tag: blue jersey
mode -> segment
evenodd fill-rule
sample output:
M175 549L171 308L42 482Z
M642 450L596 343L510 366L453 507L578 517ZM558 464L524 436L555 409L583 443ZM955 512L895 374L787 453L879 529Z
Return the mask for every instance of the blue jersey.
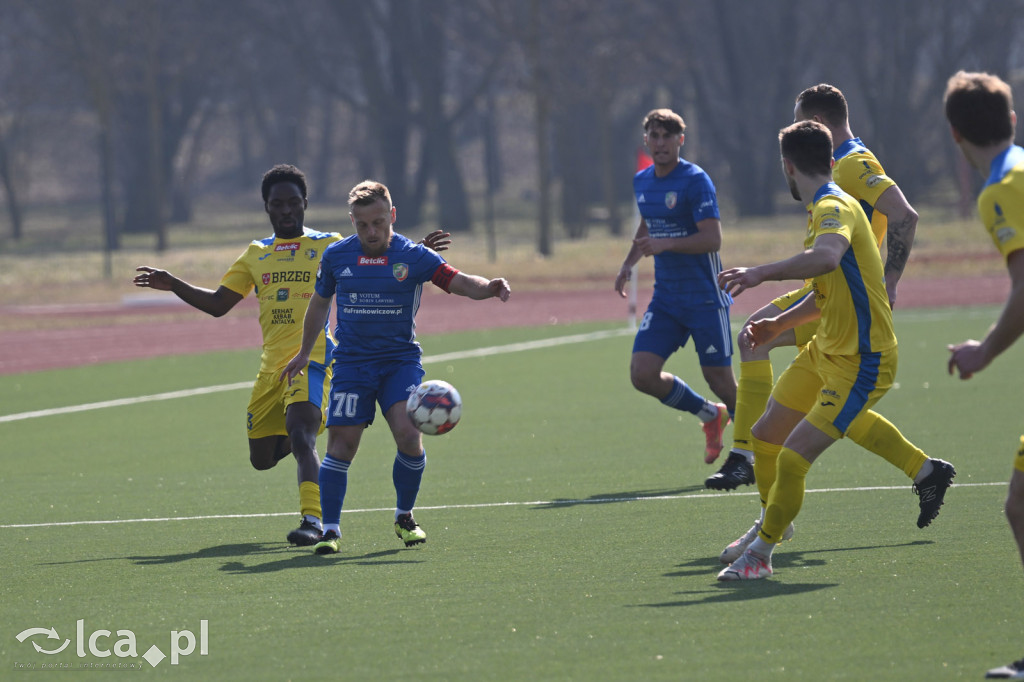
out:
M337 309L335 335L337 346L333 354L335 359L344 362L406 358L419 358L421 351L415 339L415 316L420 304L422 285L447 266L445 260L435 252L396 233L392 237L387 251L381 257L364 256L358 236L354 235L333 244L324 251L315 285L316 293L325 298L336 296Z
M654 165L637 173L634 178L634 193L640 213L647 225L649 235L653 238L677 238L696 234L698 221L719 217L715 188L707 173L698 166L680 158L676 167L665 177L656 177ZM730 306L732 297L718 286L717 275L722 269L719 252L692 254L665 251L654 256L655 274L654 297L670 297L675 304L693 308L718 308Z

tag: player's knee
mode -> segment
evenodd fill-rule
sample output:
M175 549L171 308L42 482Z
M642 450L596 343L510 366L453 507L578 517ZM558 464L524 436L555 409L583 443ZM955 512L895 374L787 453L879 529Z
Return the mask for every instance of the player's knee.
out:
M644 393L651 394L655 393L656 383L655 377L649 374L633 371L630 376L633 387L637 390Z
M1015 528L1024 528L1024 498L1019 495L1010 494L1007 498L1004 505L1004 512L1011 526Z
M265 451L250 451L250 462L254 469L261 471L272 469L277 463L278 459L276 459L273 452Z

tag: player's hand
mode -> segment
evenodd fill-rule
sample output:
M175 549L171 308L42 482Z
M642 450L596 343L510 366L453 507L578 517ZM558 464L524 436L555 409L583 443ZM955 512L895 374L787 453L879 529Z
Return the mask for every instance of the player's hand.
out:
M289 387L292 383L295 376L300 376L304 374L303 370L309 364L309 357L301 354L297 354L290 360L279 376L279 381L283 381L287 378Z
M735 296L748 289L756 287L764 281L757 267L746 268L733 268L720 272L718 276L718 283L721 288L731 295Z
M487 289L490 295L499 299L504 302L509 299L511 292L510 286L508 282L505 278L495 278L488 281Z
M626 298L625 285L631 278L632 268L623 266L617 275L615 281L615 289L622 298Z
M425 246L437 252L448 250L451 243L450 233L438 229L425 236L421 243Z
M665 245L664 240L644 236L634 239L633 242L644 256L653 256L662 253L665 249Z
M895 303L897 296L897 291L898 281L886 279L885 283L888 301L891 310L895 309Z
M135 269L139 273L134 277L133 282L137 287L150 288L166 291L170 291L175 277L166 271L146 266L140 266Z
M953 375L955 370L959 371L959 375L962 380L970 379L973 375L986 367L990 361L980 342L973 340L968 340L959 344L946 346L951 353L948 363L948 374Z
M749 341L749 346L751 350L768 343L775 339L783 330L777 318L764 318L749 322L745 327L746 336Z

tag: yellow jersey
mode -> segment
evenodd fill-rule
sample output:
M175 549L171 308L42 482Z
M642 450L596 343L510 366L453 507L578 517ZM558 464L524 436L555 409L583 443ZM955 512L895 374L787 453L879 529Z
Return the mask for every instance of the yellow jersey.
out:
M874 206L881 195L890 187L896 184L886 173L874 154L864 146L860 138L852 138L838 146L834 151L833 181L845 192L855 198L860 204L870 222L877 246L880 247L887 231L887 217L880 211L875 211Z
M821 314L818 330L813 341L822 352L832 355L849 355L884 352L897 346L883 275L883 267L877 244L866 216L855 198L844 192L834 183L827 183L818 190L810 206L805 248L811 248L818 237L824 234L839 234L850 243L838 266L831 272L811 278L815 299Z
M1005 259L1013 252L1024 247L1024 148L1016 145L1011 145L992 161L989 176L979 196L977 204L982 221L994 244Z
M313 291L320 259L327 246L342 239L338 233L325 233L303 228L303 235L293 239L282 239L275 236L253 241L222 278L221 285L245 297L255 289L260 308L259 319L263 336L263 345L260 372L280 371L300 349L304 315ZM327 325L310 354L311 361L326 365L330 363L335 344Z

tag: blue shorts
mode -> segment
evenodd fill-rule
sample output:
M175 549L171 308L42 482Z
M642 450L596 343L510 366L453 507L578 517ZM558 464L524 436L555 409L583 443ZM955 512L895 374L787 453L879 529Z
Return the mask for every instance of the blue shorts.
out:
M728 366L732 364L733 347L728 308L696 309L670 306L655 298L651 302L641 321L634 343L633 352L650 352L666 359L678 349L684 347L689 339L693 338L700 365L713 367Z
M421 383L424 373L421 363L418 359L390 360L374 362L334 364L327 420L327 426L339 426L365 424L372 424L376 413L376 404L380 405L382 414L399 402L406 401L410 393Z

